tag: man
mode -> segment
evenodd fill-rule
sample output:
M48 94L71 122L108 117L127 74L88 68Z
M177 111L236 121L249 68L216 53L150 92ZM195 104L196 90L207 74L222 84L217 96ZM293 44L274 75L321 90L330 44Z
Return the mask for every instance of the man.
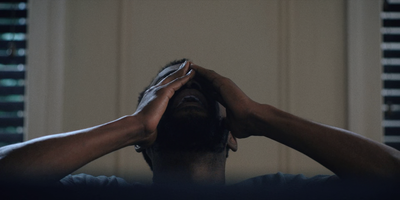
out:
M388 181L397 180L400 176L400 153L395 149L348 131L308 121L297 117L268 105L258 103L250 99L230 80L212 71L205 69L186 60L182 60L167 66L157 76L146 91L141 94L139 105L135 113L102 125L82 130L48 136L0 148L0 174L3 180L19 182L39 181L43 183L61 183L67 185L81 184L98 185L128 185L122 179L114 177L110 178L98 178L85 175L73 176L69 174L98 157L127 146L135 145L136 149L143 152L153 171L153 185L223 185L225 181L225 163L229 149L236 151L237 147L236 138L257 137L267 137L293 148L307 155L331 170L342 180L379 180ZM278 173L244 181L242 185L264 185L293 183L304 187L312 183L316 185L335 180L336 176L320 176L308 179L303 176L285 175ZM226 109L226 117L221 116L217 101Z

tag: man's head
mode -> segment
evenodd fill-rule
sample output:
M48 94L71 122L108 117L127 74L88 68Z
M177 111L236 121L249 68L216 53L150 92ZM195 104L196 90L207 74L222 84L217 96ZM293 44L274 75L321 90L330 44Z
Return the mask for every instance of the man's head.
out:
M227 138L229 133L222 125L222 119L218 102L212 96L210 90L206 88L207 83L196 77L190 81L179 89L170 100L167 108L157 127L157 139L151 148L152 152L203 152L220 153L224 151L226 147ZM145 91L150 87L155 85L170 74L178 70L179 66L188 59L182 59L167 64L158 74L151 83L139 96L139 103L143 97ZM145 149L143 156L152 168L152 162Z

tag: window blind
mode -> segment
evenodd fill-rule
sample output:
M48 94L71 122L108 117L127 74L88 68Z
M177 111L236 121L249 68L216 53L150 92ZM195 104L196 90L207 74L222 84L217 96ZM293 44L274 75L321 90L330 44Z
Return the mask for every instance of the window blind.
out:
M400 0L385 0L382 13L381 12L382 26L381 30L382 36L382 46L381 44L383 58L382 59L383 72L382 76L383 86L382 95L384 104L382 109L384 118L383 120L384 136L384 142L388 145L400 150Z
M26 47L27 29L27 0L0 0L0 146L23 141L24 121L24 104L25 82Z

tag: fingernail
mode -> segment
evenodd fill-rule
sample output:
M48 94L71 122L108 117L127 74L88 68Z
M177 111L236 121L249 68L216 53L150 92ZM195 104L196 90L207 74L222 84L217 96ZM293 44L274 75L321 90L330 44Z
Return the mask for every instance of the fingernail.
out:
M186 75L190 75L191 74L193 70L191 68L187 73Z
M187 61L184 62L184 64L183 62L179 68L180 69L181 69L186 65Z

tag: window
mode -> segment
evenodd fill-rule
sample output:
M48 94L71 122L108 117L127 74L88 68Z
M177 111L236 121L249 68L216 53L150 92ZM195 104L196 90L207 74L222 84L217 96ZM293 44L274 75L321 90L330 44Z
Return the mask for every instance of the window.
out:
M400 150L400 0L385 0L384 2L383 11L381 15L382 21L382 44L383 60L382 58L383 72L382 76L383 84L383 88L382 92L384 103L383 107L384 117L383 123L384 133L384 142L388 145Z
M0 0L0 146L23 141L24 118L25 69L26 44L27 22L27 0Z

